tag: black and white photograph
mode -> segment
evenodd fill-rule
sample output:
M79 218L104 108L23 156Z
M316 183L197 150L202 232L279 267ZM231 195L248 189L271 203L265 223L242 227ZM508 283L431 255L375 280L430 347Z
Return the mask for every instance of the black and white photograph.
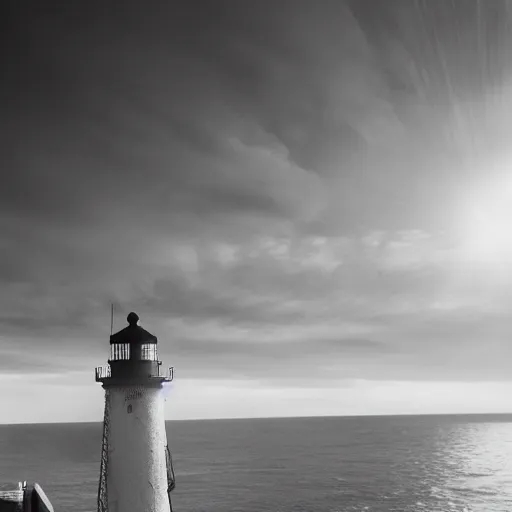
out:
M0 512L512 512L512 0L2 0L0 14Z

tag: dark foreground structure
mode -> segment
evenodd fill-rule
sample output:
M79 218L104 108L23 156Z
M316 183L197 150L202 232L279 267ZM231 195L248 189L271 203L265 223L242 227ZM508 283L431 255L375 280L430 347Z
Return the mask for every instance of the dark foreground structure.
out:
M27 486L25 481L22 485L21 481L15 490L0 491L0 512L54 512L53 506L38 483L35 483L31 486Z

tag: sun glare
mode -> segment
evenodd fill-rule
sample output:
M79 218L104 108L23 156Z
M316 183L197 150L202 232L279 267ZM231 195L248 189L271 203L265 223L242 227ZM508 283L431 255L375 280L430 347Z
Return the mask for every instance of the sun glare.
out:
M512 178L508 178L489 186L480 186L471 197L466 212L464 226L465 251L468 257L475 263L485 263L512 262Z

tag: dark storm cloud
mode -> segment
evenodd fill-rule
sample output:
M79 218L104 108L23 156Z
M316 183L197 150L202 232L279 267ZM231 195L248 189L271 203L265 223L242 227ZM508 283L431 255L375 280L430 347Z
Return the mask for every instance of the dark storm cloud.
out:
M231 69L230 60L239 35L236 31L225 41L235 20L229 19L201 30L206 18L184 4L154 3L155 9L142 10L123 6L122 14L94 3L80 9L69 6L54 10L34 7L13 22L11 48L6 57L6 81L3 86L6 96L15 97L3 121L7 144L6 167L10 167L9 186L4 188L3 208L17 208L53 216L75 214L92 215L96 208L103 212L105 200L115 204L130 202L150 209L154 186L187 192L198 179L211 175L208 180L221 190L222 175L211 161L193 158L182 161L183 152L188 146L211 159L217 156L233 106L223 106L231 91L223 84L222 69L228 81L239 73ZM233 189L234 210L252 199L248 190L241 190L241 198L236 201ZM217 191L217 200L210 201L211 209L222 206L229 193ZM196 194L190 199L203 200L205 189ZM140 200L147 190L151 199ZM241 84L230 84L237 90Z
M378 97L386 84L374 69L371 52L349 9L343 3L331 2L316 10L304 2L298 10L296 3L283 2L269 14L263 7L246 10L229 2L222 6L207 3L166 5L155 1L155 8L143 12L127 7L121 15L92 3L83 13L69 7L52 11L38 8L22 29L22 17L15 28L21 51L9 53L6 92L15 96L15 106L4 119L11 154L9 195L3 199L4 208L24 204L23 208L58 217L59 212L87 217L106 208L105 202L121 205L127 202L150 209L156 182L159 190L172 189L172 195L189 194L191 210L196 201L214 211L233 201L233 211L252 203L261 208L275 208L266 191L257 189L254 179L229 192L220 193L224 184L228 189L232 176L224 174L212 160L220 156L222 169L232 157L220 149L227 136L241 136L240 119L278 137L290 153L291 160L309 170L321 171L324 165L339 173L341 161L350 160L350 154L367 145L354 123L373 106L380 109L387 99ZM237 165L236 174L246 178L262 171ZM183 154L186 146L208 157L200 159ZM216 23L207 23L208 10L214 10ZM364 96L367 107L352 105ZM213 185L212 201L204 201ZM173 203L159 205L173 212ZM292 173L280 187L296 178ZM254 144L254 134L246 134ZM337 61L344 67L332 66Z

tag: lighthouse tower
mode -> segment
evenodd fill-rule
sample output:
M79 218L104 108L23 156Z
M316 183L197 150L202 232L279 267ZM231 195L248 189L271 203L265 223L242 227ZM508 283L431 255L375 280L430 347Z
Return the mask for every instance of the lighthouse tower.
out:
M138 325L139 318L134 312L127 316L128 326L110 337L111 350L108 366L96 368L96 381L101 382L105 392L105 407L103 427L103 436L98 499L98 512L171 512L170 493L174 487L174 476L165 428L163 387L173 379L173 367L162 375L161 364L157 356L157 338Z

